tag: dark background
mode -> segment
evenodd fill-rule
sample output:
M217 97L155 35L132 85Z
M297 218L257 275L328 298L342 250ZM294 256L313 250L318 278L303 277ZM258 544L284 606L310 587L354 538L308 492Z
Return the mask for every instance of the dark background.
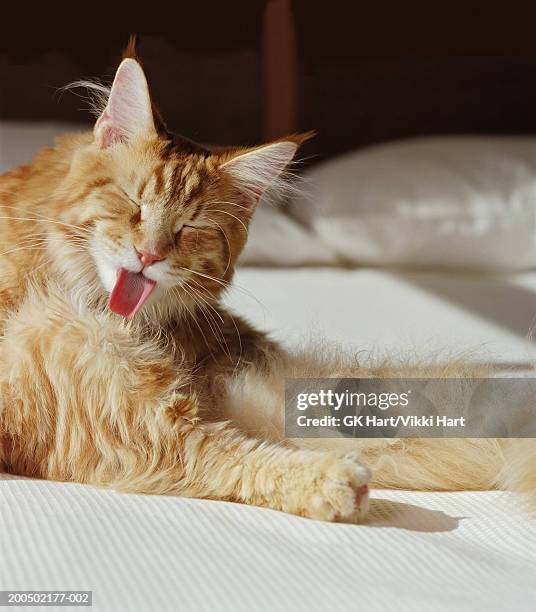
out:
M536 133L536 23L531 15L510 4L494 13L490 6L467 5L456 12L451 3L411 12L382 4L366 8L353 2L295 2L291 2L295 46L295 108L290 127L296 130L316 129L319 135L307 147L315 159L360 146L414 135L454 133ZM111 78L130 33L138 33L138 51L144 63L154 97L171 129L200 141L227 144L253 144L280 134L267 124L267 104L277 104L278 92L266 93L266 1L230 2L176 3L172 6L144 4L138 17L132 7L115 16L111 7L71 5L70 10L36 9L27 5L6 10L2 19L0 42L0 118L26 121L61 120L88 122L84 101L70 92L60 96L56 88L83 77ZM271 45L286 47L272 35ZM287 62L279 60L283 72Z

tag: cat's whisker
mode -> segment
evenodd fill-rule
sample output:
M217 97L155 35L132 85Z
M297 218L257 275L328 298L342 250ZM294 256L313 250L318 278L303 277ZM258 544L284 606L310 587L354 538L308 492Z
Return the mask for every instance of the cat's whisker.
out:
M205 273L202 273L183 266L182 265L181 269L200 276L206 278L215 282L221 285L226 289L232 287L233 289L235 288L240 291L245 295L253 299L266 311L266 305L264 304L250 292L241 286L234 282L232 284L221 279L216 278Z
M215 360L215 357L206 336L195 315L195 311L193 314L188 306L185 300L183 300L179 290L177 287L173 287L172 289L177 296L179 300L190 316L196 325L199 330L211 357ZM186 289L186 292L191 300L191 296ZM195 306L195 300L193 300Z
M23 246L11 249L0 253L0 256L3 256L11 254L15 252L22 251L27 251L46 250L46 246L40 246L36 244L37 245L33 245Z
M75 229L82 232L88 232L83 228L70 224L58 221L47 219L38 218L22 217L4 216L0 216L0 219L4 220L23 221L37 221L42 222L49 223Z
M229 357L230 361L234 361L229 349L222 327L219 327L212 314L206 311L202 304L197 303L200 311L208 325L216 341L223 352ZM209 305L194 289L192 286L186 283L181 287L191 296L190 290L193 294L192 298L195 302L195 295L199 299L203 300L205 304ZM224 322L222 318L222 325ZM220 336L217 336L219 332ZM225 347L222 345L225 344Z
M247 297L253 299L262 309L264 313L268 312L265 304L251 292L240 285L233 281L232 288L237 290Z
M199 296L207 305L209 307L213 310L220 320L222 324L224 324L224 320L220 313L216 310L212 304L203 297ZM183 286L188 286L191 290L195 290L197 295L199 295L199 290L189 285L188 281L185 282ZM190 279L191 281L196 282L197 285L202 288L202 286L198 284L195 280L196 279Z
M69 224L65 222L60 222L44 215L34 210L30 210L26 208L9 205L0 204L0 208L4 208L21 211L29 215L37 215L39 218L30 220L43 220L48 221L57 222L62 224L79 230L80 231L89 233L88 229L74 224Z
M241 361L243 353L242 338L239 329L233 316L227 311L227 315L230 319L235 329L237 336L239 347L239 355L235 370L238 366ZM195 282L198 287L199 287L199 291L205 291L210 297L210 294L207 289L200 284L196 279L190 279L190 281ZM224 323L223 318L221 323ZM221 319L221 314L220 316L218 312L218 317L219 315ZM188 284L188 281L185 283Z
M225 269L223 273L225 275L228 270L229 269L232 257L232 251L230 243L226 233L223 229L220 224L219 224L214 220L209 218L209 222L214 223L224 236L227 244L228 250L228 258L227 263Z
M220 209L214 209L210 208L207 212L219 212L223 214L225 214L237 220L242 226L247 236L250 234L246 225L240 218L233 214L227 211L224 211Z
M46 260L34 268L24 275L25 279L33 275L36 271L40 269L46 265L50 265L51 263L50 257L46 259Z
M203 203L204 206L208 206L212 204L227 204L244 210L248 212L251 212L251 208L238 204L234 202L223 200L211 200L213 201L208 201Z
M204 309L205 308L204 304L198 301L200 296L194 289L194 288L186 283L184 283L181 287L192 299L194 303L198 306L208 323L211 328L212 333L216 336L217 335L213 328L210 324L206 317ZM213 316L211 314L211 320L214 324ZM206 304L205 300L202 301ZM197 301L196 299L197 296Z
M59 238L45 237L40 238L34 237L39 234L34 234L17 243L16 243L14 247L8 250L1 252L0 256L8 255L19 251L42 250L46 250L47 246L47 242L51 240L60 240Z
M230 287L230 283L227 282L220 278L217 278L207 274L182 266L181 265L180 269L191 273L196 274L204 278L206 278L219 284L226 288Z
M41 233L37 233L31 234L27 236L22 240L14 244L14 246L21 245L31 242L40 243L47 243L51 242L56 241L64 243L67 242L70 244L74 244L78 246L84 246L88 243L82 238L78 239L70 239L67 241L63 238L48 235L45 231Z
M191 337L193 337L192 327L191 326L190 317L181 317L181 324L185 322L188 327L188 331ZM180 295L180 291L177 287L173 287L171 292L176 295L181 303L183 310L185 310L184 306L184 302L182 300L182 296ZM177 330L179 326L179 321L177 320L173 329L173 332Z
M203 298L203 296L190 285L188 285L189 290L207 306L197 303L215 338L222 349L229 357L232 360L223 330L224 321L220 314ZM221 319L221 325L218 324L211 312L204 309L208 307ZM221 344L220 340L225 344L225 349ZM209 323L208 317L210 317L210 321Z

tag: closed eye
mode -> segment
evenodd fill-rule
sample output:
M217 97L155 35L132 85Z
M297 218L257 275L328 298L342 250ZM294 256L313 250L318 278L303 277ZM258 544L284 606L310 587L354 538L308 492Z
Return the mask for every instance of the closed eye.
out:
M215 228L208 226L194 225L184 224L181 229L186 229L205 232L211 231Z
M175 232L175 238L178 239L182 237L186 234L188 234L192 231L197 231L200 229L198 228L190 225L184 224L180 227L180 229Z
M201 233L213 232L215 228L204 226L191 225L187 224L183 224L180 230L175 233L175 237L178 242L182 238L197 236Z

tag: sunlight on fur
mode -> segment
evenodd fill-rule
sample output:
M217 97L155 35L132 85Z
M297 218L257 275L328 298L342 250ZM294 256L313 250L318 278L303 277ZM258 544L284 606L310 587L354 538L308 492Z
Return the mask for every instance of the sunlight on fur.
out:
M499 488L520 492L536 507L536 446L532 440L446 439L284 440L283 383L285 377L316 377L471 376L475 373L458 362L421 367L400 363L362 363L327 344L306 347L301 354L290 354L222 306L219 299L232 280L235 265L247 239L249 222L259 200L290 189L292 174L288 169L299 146L310 134L290 136L260 147L215 149L169 133L151 100L145 76L131 44L110 88L82 81L96 94L97 121L92 133L69 135L59 139L55 147L43 150L32 163L0 177L0 221L3 273L0 279L3 336L0 357L0 463L13 473L42 478L85 483L131 492L191 496L254 504L321 520L355 522L366 516L369 486L425 490L480 490Z

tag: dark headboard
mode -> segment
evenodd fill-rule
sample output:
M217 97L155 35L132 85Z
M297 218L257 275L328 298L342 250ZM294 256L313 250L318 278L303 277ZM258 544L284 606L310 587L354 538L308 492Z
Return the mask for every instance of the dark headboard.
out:
M430 134L470 133L474 134L497 133L523 134L536 132L536 58L480 57L462 57L387 58L382 60L326 61L321 59L302 65L299 125L302 129L313 125L318 131L317 146L325 155L388 140Z
M0 39L0 119L88 121L83 101L70 93L60 97L55 88L84 76L111 76L131 30L139 33L138 51L144 62L156 100L171 129L201 141L223 143L255 143L293 131L316 129L319 136L307 145L306 153L317 159L354 148L388 140L426 134L465 133L536 133L536 55L404 55L411 45L415 29L387 27L384 22L373 23L360 13L355 15L351 3L274 0L238 0L232 3L182 3L180 21L148 18L134 26L122 23L103 29L99 23L93 29L67 28L60 21L41 26L38 16L23 37L17 28L6 28Z

